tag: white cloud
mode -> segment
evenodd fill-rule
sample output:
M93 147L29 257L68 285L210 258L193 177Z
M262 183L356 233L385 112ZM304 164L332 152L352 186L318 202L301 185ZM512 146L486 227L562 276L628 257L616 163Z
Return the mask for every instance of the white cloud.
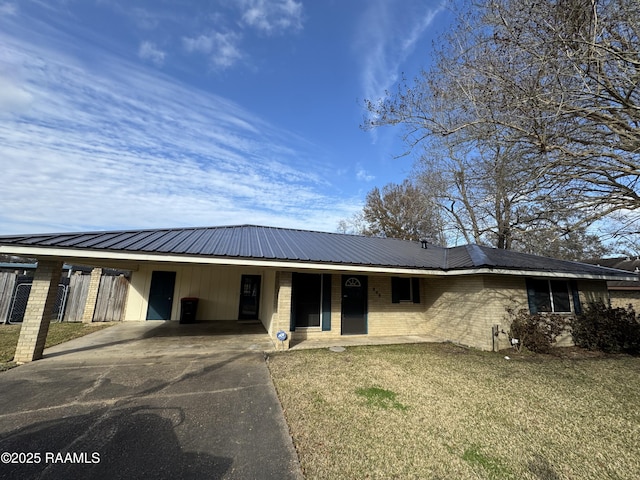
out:
M243 9L242 19L243 23L265 33L272 34L281 33L288 30L296 31L302 29L302 16L303 10L302 3L291 0L243 0L239 3Z
M105 56L92 69L72 57L76 45L69 43L60 51L19 40L0 32L0 63L18 68L28 82L30 99L29 109L0 122L0 170L3 176L3 199L0 211L0 234L23 232L253 223L291 227L333 230L339 219L349 215L357 201L341 200L326 180L330 175L325 166L315 163L313 147L290 132L281 131L230 101L187 87L156 72L151 73L139 66Z
M165 56L166 56L165 52L158 49L154 43L147 41L141 43L138 52L139 57L144 60L148 60L152 62L156 66L160 67L164 64Z
M147 10L142 8L134 8L131 14L136 24L141 28L145 30L154 30L159 26L160 20L158 17Z
M33 97L26 89L21 86L14 80L6 77L0 76L0 114L5 113L21 113L27 110L33 99Z
M363 14L355 40L355 49L358 57L362 59L361 81L364 98L374 101L383 97L386 90L390 89L399 78L401 65L414 50L417 43L432 24L438 13L444 9L444 3L400 0L372 0Z
M204 54L208 56L213 66L222 69L227 68L232 66L243 57L242 53L238 46L241 36L232 32L223 33L217 32L213 32L208 35L201 35L197 37L183 37L183 46L189 52L196 52Z
M0 16L4 16L15 15L17 14L18 8L16 4L15 3L7 2L1 2L0 5Z
M357 180L367 182L369 182L375 179L375 176L367 172L364 168L360 167L356 172L356 176Z

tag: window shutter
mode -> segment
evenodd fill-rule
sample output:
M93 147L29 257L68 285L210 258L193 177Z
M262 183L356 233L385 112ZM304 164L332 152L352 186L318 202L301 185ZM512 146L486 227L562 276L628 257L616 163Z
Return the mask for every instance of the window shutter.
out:
M412 287L413 303L420 303L420 279L416 277L411 278L412 283Z
M528 298L529 310L531 314L535 314L539 312L537 312L536 291L532 281L530 279L526 279L527 296Z
M331 331L331 296L332 274L323 274L322 277L322 331Z
M573 300L574 308L574 313L577 314L581 314L582 310L580 300L579 293L576 280L571 280L570 282L570 286Z
M399 278L397 277L393 277L391 278L392 290L392 303L400 303L399 294Z

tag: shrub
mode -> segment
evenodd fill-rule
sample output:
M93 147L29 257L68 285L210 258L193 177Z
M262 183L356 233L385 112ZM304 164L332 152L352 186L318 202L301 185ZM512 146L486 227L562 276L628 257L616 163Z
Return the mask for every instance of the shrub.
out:
M602 301L589 304L572 322L572 337L575 345L592 350L598 350L609 353L640 353L640 323L632 306L625 308L607 306Z
M551 348L560 334L565 332L570 323L569 319L565 316L554 314L530 314L527 309L516 310L507 306L507 319L511 324L509 335L510 339L519 339L518 348L524 347L529 350L539 353L547 353Z

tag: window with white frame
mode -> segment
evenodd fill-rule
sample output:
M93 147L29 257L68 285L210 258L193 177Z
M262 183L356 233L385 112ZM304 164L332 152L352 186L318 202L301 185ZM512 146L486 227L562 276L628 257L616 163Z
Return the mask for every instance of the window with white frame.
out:
M571 313L571 302L572 290L569 282L565 280L545 279L528 279L526 280L530 314L546 312L555 313Z
M391 277L392 289L392 303L410 302L415 303L420 303L420 283L419 278L403 277Z

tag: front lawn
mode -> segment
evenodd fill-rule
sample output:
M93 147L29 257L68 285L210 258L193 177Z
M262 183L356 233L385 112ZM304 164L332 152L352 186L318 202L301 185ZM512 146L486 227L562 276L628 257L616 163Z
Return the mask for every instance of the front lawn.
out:
M349 348L340 354L327 349L294 351L270 355L269 365L306 478L492 479L635 479L640 471L640 358L625 356L582 356L571 358L541 355L508 355L476 351L449 344L410 345Z
M53 346L88 334L109 326L113 325L113 323L96 323L92 324L74 323L51 323L48 333L45 348ZM18 340L21 325L17 324L13 325L0 324L0 371L1 371L16 365L12 362Z

